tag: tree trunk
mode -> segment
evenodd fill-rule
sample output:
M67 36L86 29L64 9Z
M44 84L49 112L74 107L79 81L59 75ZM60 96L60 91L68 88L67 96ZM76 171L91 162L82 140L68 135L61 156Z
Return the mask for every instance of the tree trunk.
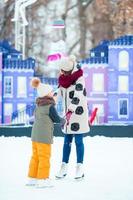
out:
M80 56L82 59L85 58L86 54L85 53L86 47L85 43L86 39L86 18L84 10L84 6L83 8L82 4L80 0L78 0L78 4L79 18L80 35L80 51L79 49Z

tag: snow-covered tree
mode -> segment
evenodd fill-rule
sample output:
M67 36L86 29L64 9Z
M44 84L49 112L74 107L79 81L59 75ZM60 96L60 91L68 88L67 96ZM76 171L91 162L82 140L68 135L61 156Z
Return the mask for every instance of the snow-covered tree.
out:
M51 63L47 63L47 58L49 54L53 51L53 46L57 50L60 46L60 44L64 42L64 46L66 46L65 53L68 54L75 54L79 59L88 56L88 51L93 47L97 45L101 40L106 39L113 39L121 35L126 34L131 34L133 29L133 0L66 0L37 0L37 2L26 8L26 17L29 23L29 24L26 28L26 56L30 56L34 57L37 61L37 69L41 74L48 75L49 73L48 66L53 64ZM14 24L11 20L14 16L15 0L0 0L0 10L1 14L0 25L0 39L8 39L13 45L15 41L14 30L15 29ZM59 29L53 28L52 24L56 20L64 20L65 25L64 29Z

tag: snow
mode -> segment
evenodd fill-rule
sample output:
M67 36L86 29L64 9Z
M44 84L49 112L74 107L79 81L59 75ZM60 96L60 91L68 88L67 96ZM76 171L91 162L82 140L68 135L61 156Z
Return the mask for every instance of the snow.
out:
M52 148L51 169L51 178L53 182L54 186L53 188L38 189L34 187L29 187L25 186L26 181L29 162L31 154L31 142L30 138L26 137L8 137L0 136L0 156L1 160L0 165L0 199L3 200L30 200L28 199L37 200L35 199L42 200L84 200L133 200L133 138L109 138L97 136L93 137L88 136L84 138L85 148L85 162L84 160L85 179L82 181L74 181L75 166L75 162L76 158L75 153L75 145L73 141L72 149L69 166L69 173L65 180L56 180L55 175L58 170L60 166L61 162L63 139L62 137L54 137L54 143Z

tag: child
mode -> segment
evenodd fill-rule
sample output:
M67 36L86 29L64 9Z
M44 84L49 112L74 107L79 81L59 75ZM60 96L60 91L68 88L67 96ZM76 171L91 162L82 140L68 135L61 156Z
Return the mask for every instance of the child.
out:
M34 78L31 82L32 87L37 89L37 92L39 97L37 100L37 105L35 111L35 120L33 125L31 137L32 141L32 155L29 167L28 178L29 179L27 184L25 185L30 186L36 186L40 188L46 187L50 187L52 186L49 179L50 169L51 146L53 142L53 136L54 122L59 123L63 120L58 116L58 115L54 105L55 103L53 96L52 89L53 91L52 86L41 83L39 79L38 78ZM43 99L43 104L41 103L42 101Z

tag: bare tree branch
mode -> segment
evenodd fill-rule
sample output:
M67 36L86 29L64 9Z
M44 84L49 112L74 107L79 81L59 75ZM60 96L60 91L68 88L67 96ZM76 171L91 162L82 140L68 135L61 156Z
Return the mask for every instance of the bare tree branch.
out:
M94 0L89 0L85 5L85 9L91 4Z
M68 52L68 55L71 54L72 50L79 44L80 40L79 38L71 47Z
M78 4L75 4L73 5L67 9L67 12L71 10L76 7L77 7Z

